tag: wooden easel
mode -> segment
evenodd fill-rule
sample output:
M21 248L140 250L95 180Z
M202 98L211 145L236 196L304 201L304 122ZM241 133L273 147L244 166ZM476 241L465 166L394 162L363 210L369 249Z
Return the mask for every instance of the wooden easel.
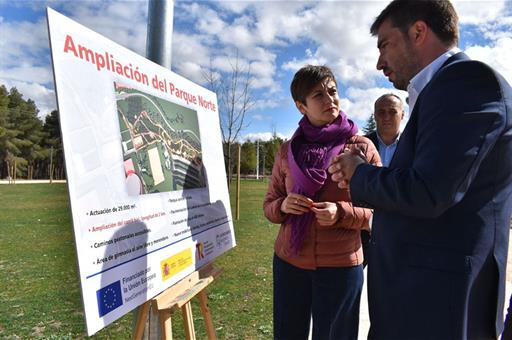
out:
M207 335L209 340L216 340L215 331L209 309L205 288L217 278L222 272L223 268L214 268L210 263L204 267L194 272L186 277L151 300L144 303L141 307L136 323L133 340L141 340L144 333L145 324L149 313L150 306L159 314L160 320L160 326L162 339L167 340L172 339L172 327L171 316L173 312L179 308L182 312L183 323L187 340L196 340L192 314L191 299L197 295L200 303L200 307L206 326Z

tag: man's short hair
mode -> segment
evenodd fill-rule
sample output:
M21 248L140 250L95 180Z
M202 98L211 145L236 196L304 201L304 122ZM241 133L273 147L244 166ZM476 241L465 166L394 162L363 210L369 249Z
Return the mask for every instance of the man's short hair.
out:
M402 99L397 95L393 93L387 93L382 95L375 101L374 106L376 107L379 102L386 98L390 97L394 97L398 99L403 109L404 104L403 103Z
M419 20L424 21L440 40L447 46L457 46L459 38L458 21L458 15L449 0L394 0L383 10L375 20L370 29L371 34L375 36L383 22L389 19L393 27L398 28L403 34L407 33L412 24Z
M300 69L296 72L290 86L290 89L292 97L295 102L298 101L304 104L306 103L306 97L312 90L316 85L325 79L333 80L335 84L336 82L335 77L331 69L326 66L322 66L306 65Z

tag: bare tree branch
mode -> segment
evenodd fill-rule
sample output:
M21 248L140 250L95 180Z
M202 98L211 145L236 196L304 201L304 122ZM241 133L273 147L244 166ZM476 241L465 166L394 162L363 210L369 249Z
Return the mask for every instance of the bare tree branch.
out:
M228 183L230 182L232 169L231 168L231 147L237 140L240 135L241 131L249 125L246 121L246 115L253 107L255 102L252 96L252 77L250 65L244 67L237 49L233 60L229 58L230 71L224 73L220 72L216 73L213 66L213 62L211 58L208 69L202 71L202 75L211 90L216 92L219 106L219 118L223 142L226 148L225 157L227 161Z

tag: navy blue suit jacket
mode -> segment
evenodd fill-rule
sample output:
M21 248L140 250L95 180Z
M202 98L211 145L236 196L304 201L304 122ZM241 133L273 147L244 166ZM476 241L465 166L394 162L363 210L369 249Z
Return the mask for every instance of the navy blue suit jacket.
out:
M505 273L512 202L512 90L503 78L484 63L470 60L464 53L458 53L449 59L420 93L409 121L401 137L389 168L379 168L364 164L357 167L350 184L352 199L355 204L375 208L368 271L369 306L371 326L369 339L485 339L495 337L503 328Z

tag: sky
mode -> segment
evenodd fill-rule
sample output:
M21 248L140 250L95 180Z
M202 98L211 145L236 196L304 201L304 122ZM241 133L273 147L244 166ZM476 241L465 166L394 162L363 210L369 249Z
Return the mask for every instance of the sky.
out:
M241 133L243 138L268 140L274 132L283 138L291 137L301 116L290 97L289 86L295 72L305 64L326 65L332 68L337 79L342 108L361 130L372 113L374 101L383 93L394 92L405 100L406 92L395 90L375 65L378 57L375 38L368 33L371 23L389 1L176 1L174 5L174 20L171 70L201 85L206 85L202 74L211 64L216 72L227 71L238 52L241 65L251 69L254 107L246 116L246 126ZM148 1L49 0L27 1L0 0L0 85L17 88L25 98L34 100L40 111L39 115L42 119L57 107L54 87L45 11L48 6L117 43L126 47L141 55L145 55ZM481 1L461 0L453 2L459 15L461 36L459 47L472 58L488 63L512 83L512 1Z

